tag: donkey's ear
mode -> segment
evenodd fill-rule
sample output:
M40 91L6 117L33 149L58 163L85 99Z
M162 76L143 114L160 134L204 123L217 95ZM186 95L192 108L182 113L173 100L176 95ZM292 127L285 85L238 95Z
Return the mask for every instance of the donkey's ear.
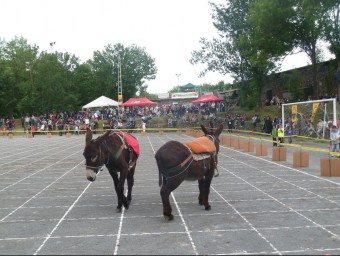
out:
M204 134L207 135L209 133L206 128L202 125L201 124L201 128Z
M98 139L95 141L100 143L104 140L108 138L111 132L110 130L107 130L104 134L97 138Z
M88 127L86 130L86 142L90 142L88 141L92 140L92 132Z
M222 132L223 130L223 124L221 124L217 129L214 134L216 137L217 139Z
M105 132L101 137L106 139L110 134L112 132L109 130Z

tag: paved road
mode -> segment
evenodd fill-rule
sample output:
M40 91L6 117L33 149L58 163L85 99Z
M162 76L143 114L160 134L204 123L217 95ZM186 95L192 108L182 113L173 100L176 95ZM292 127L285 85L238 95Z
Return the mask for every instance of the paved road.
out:
M219 158L220 176L213 179L210 199L212 210L207 212L197 203L198 189L197 182L184 182L173 194L171 199L175 217L173 222L165 222L162 215L162 208L158 184L158 173L153 153L168 140L173 139L182 141L191 140L189 136L166 133L163 137L153 133L146 136L138 136L142 152L137 165L132 205L129 210L119 213L115 212L117 201L111 178L106 169L99 176L95 182L89 183L85 177L84 159L82 155L85 139L83 135L68 137L53 136L49 139L39 135L32 139L19 137L12 139L0 138L0 203L0 254L85 254L146 254L151 255L168 254L179 255L212 254L269 254L273 255L320 254L340 254L340 177L320 177L319 158L327 156L323 153L310 153L310 168L292 168L292 156L293 148L288 148L287 161L272 161L270 146L268 156L257 157L254 152L247 153L231 148L221 147Z

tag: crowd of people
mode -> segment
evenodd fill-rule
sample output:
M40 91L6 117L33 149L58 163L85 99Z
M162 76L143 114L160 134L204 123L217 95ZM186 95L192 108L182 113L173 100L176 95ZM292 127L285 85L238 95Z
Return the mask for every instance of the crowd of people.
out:
M223 102L216 103L215 102L202 104L179 104L173 105L169 104L165 104L154 106L124 107L105 107L93 110L79 111L72 111L52 112L40 114L41 113L26 114L21 117L21 127L26 132L32 132L33 134L37 132L46 132L55 130L59 130L62 137L62 131L68 130L78 134L80 130L84 130L88 127L93 130L98 129L126 129L141 128L149 123L149 121L155 117L159 117L163 116L167 118L169 127L176 127L178 119L191 115L190 122L197 119L197 114L201 114L205 117L217 112L225 111L225 106ZM3 133L12 132L17 125L14 118L4 118L0 120L0 124ZM99 127L99 121L104 120L103 127Z
M51 112L43 114L35 113L31 115L27 114L21 117L21 126L26 133L46 132L56 130L62 136L64 131L70 131L77 134L88 127L93 130L100 129L130 129L148 127L150 120L156 117L164 117L167 123L167 127L172 128L178 127L179 121L183 126L182 127L199 126L201 121L219 121L224 123L228 132L232 132L235 129L251 130L274 135L273 129L278 129L282 122L278 117L272 118L268 116L264 117L262 121L258 114L254 113L253 117L249 118L244 114L230 113L226 113L224 118L217 118L217 112L225 112L228 106L225 101L200 104L162 104L154 106L124 107L105 107L93 110L89 109L85 111L75 111ZM298 122L293 122L291 118L287 118L284 123L284 135L291 141L292 135L303 135L312 129L317 138L322 138L326 129L330 132L330 124L320 120L317 124L315 130L307 118ZM15 123L14 118L1 118L0 125L3 135L11 133L18 124ZM286 102L285 98L279 99L276 95L270 103L274 105ZM99 121L104 120L102 127L99 127Z

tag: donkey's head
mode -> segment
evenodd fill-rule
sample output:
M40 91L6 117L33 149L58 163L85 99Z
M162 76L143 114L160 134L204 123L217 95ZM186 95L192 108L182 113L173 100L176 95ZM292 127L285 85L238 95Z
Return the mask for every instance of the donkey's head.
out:
M217 153L219 152L219 144L220 142L219 137L223 130L223 124L222 124L214 131L213 125L211 121L210 124L210 129L208 130L205 126L201 125L201 128L205 136L210 136L212 139L216 147Z
M96 139L92 139L92 131L88 128L87 127L86 134L86 143L85 148L83 154L85 158L86 163L86 176L89 181L94 181L99 170L102 170L104 166L105 159L105 155L102 148L102 142L108 137L109 133L109 131L104 134Z

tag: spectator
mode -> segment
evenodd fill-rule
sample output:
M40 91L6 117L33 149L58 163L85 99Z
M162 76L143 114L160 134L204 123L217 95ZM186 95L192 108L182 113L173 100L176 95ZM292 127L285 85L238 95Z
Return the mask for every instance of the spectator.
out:
M63 125L62 120L59 120L57 123L57 127L59 131L59 136L62 136Z
M172 120L171 115L168 119L168 127L172 127Z
M287 126L286 136L288 137L288 141L291 145L292 141L293 131L292 126Z
M325 122L320 119L319 118L319 122L317 124L317 134L318 138L320 138L322 133L323 133L324 130L326 126L326 122Z
M255 115L252 117L252 121L254 132L256 129L256 125L259 121L259 118L257 114L253 114Z
M333 125L330 132L330 140L331 148L332 152L339 152L339 138L340 140L339 132L337 128L337 126ZM333 158L336 155L332 155ZM339 155L336 156L339 157Z
M284 142L284 129L281 124L278 126L278 134L277 132L278 136L279 146L281 147L284 145L282 145Z
M144 134L146 130L146 123L142 121L142 127Z
M278 126L274 125L273 124L272 133L273 147L277 147L278 135Z
M270 134L272 131L273 125L272 127L272 122L269 116L268 115L265 119L264 123L263 130L265 133Z
M3 136L6 135L6 127L4 125L2 128L2 134Z

